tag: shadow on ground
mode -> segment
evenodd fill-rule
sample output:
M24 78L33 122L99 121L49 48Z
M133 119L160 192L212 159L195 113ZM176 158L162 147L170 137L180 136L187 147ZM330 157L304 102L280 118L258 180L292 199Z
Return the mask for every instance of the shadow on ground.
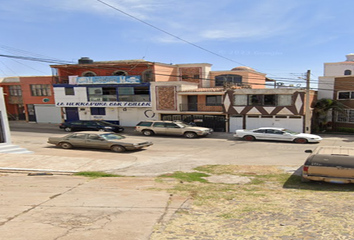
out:
M319 191L328 191L349 192L353 192L354 190L354 184L339 184L315 181L307 182L306 183L302 182L301 181L301 175L302 167L299 167L287 180L283 185L283 188L290 189L308 190Z

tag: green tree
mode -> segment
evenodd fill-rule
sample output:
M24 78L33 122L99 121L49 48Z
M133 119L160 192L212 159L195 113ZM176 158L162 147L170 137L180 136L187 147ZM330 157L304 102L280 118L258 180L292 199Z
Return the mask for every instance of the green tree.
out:
M340 102L336 100L323 98L319 100L315 103L314 107L315 127L316 125L318 130L323 131L327 130L328 125L329 121L329 113L331 109L332 113L336 112L343 113L345 108L345 105L344 105Z

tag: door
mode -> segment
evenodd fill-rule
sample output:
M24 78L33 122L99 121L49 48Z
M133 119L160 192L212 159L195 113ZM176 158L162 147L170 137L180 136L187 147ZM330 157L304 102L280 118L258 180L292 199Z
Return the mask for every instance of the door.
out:
M89 134L87 138L86 139L86 147L89 148L94 148L105 149L109 148L107 141L101 137L97 134Z
M181 127L174 123L166 123L165 122L166 134L175 135L182 135L182 129L183 131L182 127Z
M78 108L72 107L67 107L65 108L66 116L66 121L71 122L69 121L74 121L79 120Z
M27 106L28 116L28 120L34 122L36 122L36 116L35 109L33 104L28 104Z
M157 134L165 134L166 132L166 130L164 122L155 122L152 127L152 130Z
M188 111L198 111L198 96L188 96Z
M57 107L54 106L56 105L44 104L36 104L34 105L35 109L36 122L39 123L61 123L62 119L61 118L61 108Z

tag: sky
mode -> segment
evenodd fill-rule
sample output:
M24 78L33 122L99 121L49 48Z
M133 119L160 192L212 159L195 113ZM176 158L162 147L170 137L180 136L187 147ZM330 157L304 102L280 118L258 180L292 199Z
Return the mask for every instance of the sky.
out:
M323 63L345 61L345 55L354 52L354 33L353 29L354 17L354 2L346 0L219 0L66 0L0 0L0 77L19 76L37 76L52 75L51 64L71 63L75 65L80 57L88 57L95 61L105 61L139 59L170 64L197 63L211 63L213 71L229 70L239 66L247 66L266 74L270 78L289 84L304 84L306 71L311 69L311 83L315 84L319 76L323 76ZM57 63L38 62L38 59L56 60ZM15 56L21 58L13 58L8 56Z

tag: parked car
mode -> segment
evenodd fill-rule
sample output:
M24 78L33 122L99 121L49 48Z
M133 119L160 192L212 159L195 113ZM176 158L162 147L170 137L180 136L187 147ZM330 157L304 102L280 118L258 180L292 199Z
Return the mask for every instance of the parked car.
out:
M61 123L59 126L60 129L63 129L68 132L75 131L104 131L119 132L123 132L124 128L119 125L113 124L105 121L97 120L76 120L78 121L67 122Z
M135 150L145 148L154 144L148 141L135 140L131 139L126 139L126 137L115 133L102 132L92 131L85 131L81 132L68 134L64 136L58 137L48 137L48 143L56 145L61 147L65 149L68 149L76 147L102 149L109 149L115 152L123 152L127 150Z
M302 182L317 181L322 181L334 183L354 183L354 148L347 147L325 146L320 146L322 147L317 147L314 151L310 150L306 150L307 153L311 153L306 160L302 168L302 173L301 178Z
M187 138L194 138L198 136L206 136L212 133L213 129L209 128L194 126L177 121L176 122L172 121L141 121L136 125L135 130L136 131L141 132L142 134L146 136L150 136L155 134L174 135L182 135L186 137Z
M301 143L314 142L319 143L322 139L321 137L316 135L303 133L297 133L290 130L284 128L266 127L261 127L261 128L250 130L236 130L234 137L241 138L248 141L259 140L268 140L287 141L291 141L297 143Z

